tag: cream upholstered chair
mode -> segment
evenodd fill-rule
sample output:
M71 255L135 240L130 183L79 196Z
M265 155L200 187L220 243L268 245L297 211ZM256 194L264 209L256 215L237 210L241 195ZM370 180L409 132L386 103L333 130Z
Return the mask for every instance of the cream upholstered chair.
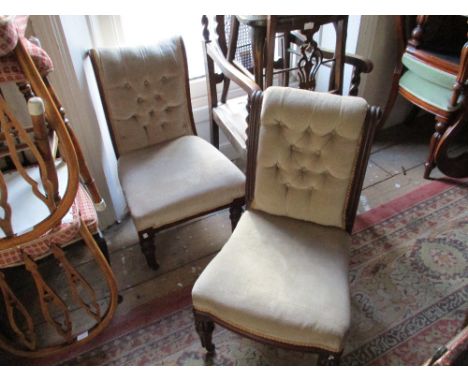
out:
M245 177L238 168L210 144L196 135L191 106L186 56L182 38L175 37L151 46L92 50L90 53L118 161L119 178L127 201L131 216L139 233L140 245L150 267L157 269L158 265L155 256L154 236L156 232L183 221L217 210L231 206L231 221L234 228L244 203L244 191Z
M264 93L256 92L252 98L249 131L246 200L247 209L229 240L196 281L192 293L196 327L204 347L210 352L215 351L211 339L215 322L248 337L288 348L318 352L322 363L337 361L343 349L344 340L350 324L350 299L348 283L348 263L351 232L376 124L381 110L369 106L363 98L334 95L281 87L270 87Z

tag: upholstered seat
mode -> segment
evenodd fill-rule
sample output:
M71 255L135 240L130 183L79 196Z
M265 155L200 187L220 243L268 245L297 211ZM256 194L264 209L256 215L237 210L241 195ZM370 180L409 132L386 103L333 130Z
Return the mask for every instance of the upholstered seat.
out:
M349 234L343 230L328 227L251 210L244 213L229 241L207 267L197 282L192 292L194 308L198 311L219 317L225 322L243 331L263 338L288 344L318 348L337 353L341 352L350 321L350 301L348 284Z
M51 60L47 53L40 47L28 40L24 36L28 18L27 16L0 16L0 82L8 82L12 81L19 82L25 82L26 78L15 55L12 52L16 45L20 38L31 57L36 67L42 76L45 76L53 70L53 65Z
M404 53L402 57L402 63L408 70L401 76L399 86L417 98L427 103L432 106L449 112L455 110L460 107L463 101L463 97L460 97L456 106L452 106L450 101L452 96L453 87L456 82L456 76L450 73L445 72L422 61L410 54Z
M31 256L35 261L50 255L51 244L65 246L80 239L79 232L81 221L86 224L90 232L94 234L98 231L98 221L97 214L91 199L84 187L80 183L74 202L59 226L34 240L29 242L21 248L9 248L0 252L0 269L24 264L22 251ZM30 186L16 170L4 175L5 181L9 189L15 191L10 194L10 203L12 211L12 226L15 232L26 232L33 226L44 220L49 214L47 207L30 192ZM56 166L59 183L59 195L63 196L66 188L68 175L66 166L64 162L58 161ZM27 173L34 181L39 182L39 169L36 165L27 169ZM0 232L0 239L5 237L4 232Z
M232 200L243 197L245 184L245 175L215 148L203 139L196 136L185 136L180 138L159 144L155 146L135 151L122 155L119 159L119 176L131 214L138 230L142 230L150 226L157 228L180 220L188 216L193 216L216 208L221 205L228 205ZM145 183L145 187L140 186Z

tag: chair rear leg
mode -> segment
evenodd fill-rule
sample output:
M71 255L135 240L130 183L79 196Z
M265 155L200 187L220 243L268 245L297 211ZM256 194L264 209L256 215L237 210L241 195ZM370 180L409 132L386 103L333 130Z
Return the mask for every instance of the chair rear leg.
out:
M243 206L245 202L243 197L238 199L235 199L232 203L230 207L230 217L232 230L233 232L236 227L238 222L243 212Z
M104 256L109 265L111 266L110 254L109 251L106 240L105 239L101 232L102 231L97 231L93 236L94 239ZM119 294L118 293L117 302L119 305L123 300L123 296Z
M215 346L212 342L212 334L214 330L214 322L208 317L200 314L196 312L194 312L195 327L198 334L200 338L202 346L206 349L209 354L214 354L215 350Z
M152 228L144 231L139 232L139 239L140 247L146 259L148 265L151 269L156 270L160 267L156 260L156 247L154 242L155 232Z
M98 245L100 249L107 261L110 266L111 264L110 256L107 244L101 232L99 231L97 231L93 236L93 237L95 241Z

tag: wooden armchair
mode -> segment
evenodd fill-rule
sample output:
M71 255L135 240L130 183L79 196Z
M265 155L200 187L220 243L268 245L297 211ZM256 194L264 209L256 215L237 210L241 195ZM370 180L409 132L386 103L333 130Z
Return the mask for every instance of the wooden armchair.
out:
M209 114L211 137L211 143L219 149L219 129L221 129L236 151L240 153L242 159L246 160L246 130L248 114L247 107L247 99L255 90L260 90L260 86L255 83L253 73L253 60L247 26L240 27L239 22L235 16L228 18L218 14L211 23L206 15L202 18L204 40L203 44L208 92ZM235 98L227 99L231 81L241 89ZM217 86L222 83L222 94L218 94ZM222 72L217 73L216 68Z
M368 73L373 69L370 61L356 55L344 54L344 46L346 39L347 18L343 16L256 16L227 16L218 15L210 20L206 15L202 19L207 80L209 99L211 138L215 147L219 148L219 128L244 160L247 154L246 141L247 137L246 133L248 113L247 108L248 97L256 90L272 85L274 76L281 76L279 83L283 86L293 85L310 90L315 90L315 76L322 65L331 67L329 86L329 91L336 94L342 94L344 64L353 65L353 72L349 94L357 96L361 73ZM333 51L319 48L313 40L314 35L321 25L332 22L336 24L337 32L337 49ZM280 58L274 61L275 40L280 42ZM312 30L304 28L304 23L315 20L315 26ZM290 80L290 73L297 73L298 78L297 85ZM297 65L292 66L291 56L297 56ZM239 86L229 92L231 81ZM222 83L222 90L218 95L217 86Z
M445 174L452 177L468 177L468 152L463 153L455 157L451 157L448 153L450 146L457 142L459 134L466 128L467 120L467 109L468 47L466 27L467 20L466 16L417 16L415 26L407 16L398 16L395 21L399 44L399 50L393 78L392 90L389 97L382 122L383 123L391 111L398 93L414 105L434 115L436 121L435 130L429 145L429 152L425 165L424 178L429 178L432 170L436 166Z
M181 37L175 37L151 46L92 50L90 54L118 161L119 179L126 198L130 213L139 234L140 245L149 266L155 270L159 266L155 258L156 248L154 239L157 232L177 224L220 209L230 208L232 228L236 223L244 203L244 188L245 176L236 166L210 144L197 136L192 113L185 49Z
M27 17L0 19L0 46L5 49L0 52L0 83L15 81L27 100L32 126L25 126L19 120L14 109L0 93L0 140L1 154L12 166L10 170L0 172L0 206L3 212L0 221L0 318L0 348L19 356L34 357L49 355L84 344L99 334L109 323L116 309L118 296L116 282L105 255L93 237L99 237L96 207L102 208L104 204L84 161L81 151L52 88L45 77L53 68L47 53L24 38ZM92 280L80 271L79 266L68 254L69 243L82 240L95 264L94 268L99 277ZM24 165L22 154L27 152L33 164L29 166ZM76 319L79 311L92 321ZM43 274L45 257L49 266L48 274ZM85 180L87 191L80 181L80 175ZM102 239L100 243L106 253L105 243Z
M363 98L342 96L274 86L253 94L249 127L246 196L247 207L230 239L202 273L193 287L192 297L196 328L202 343L209 353L214 352L212 334L215 323L247 337L286 348L321 353L320 363L338 362L350 323L350 299L348 281L349 241L375 129L380 113L379 108L369 107Z

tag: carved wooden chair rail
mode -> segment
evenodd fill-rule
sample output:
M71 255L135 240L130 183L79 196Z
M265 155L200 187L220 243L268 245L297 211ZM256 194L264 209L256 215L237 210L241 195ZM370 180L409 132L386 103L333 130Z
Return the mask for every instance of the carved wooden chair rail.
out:
M321 65L330 67L331 71L329 88L332 93L341 94L342 90L342 80L341 65L350 64L353 68L349 95L357 95L361 74L372 72L372 62L357 55L347 54L338 59L335 51L319 48L313 40L314 36L321 24L317 24L316 28L303 34L300 30L278 29L278 35L282 44L281 57L276 60L272 58L265 60L259 58L259 45L266 47L265 35L261 33L253 34L254 28L244 23L240 23L238 17L230 15L228 24L226 21L227 16L219 15L209 18L205 14L202 18L204 44L203 42L208 91L211 141L215 147L219 148L219 129L221 128L232 145L240 154L242 159L246 160L246 128L249 117L248 102L236 97L240 100L229 104L228 95L231 81L236 84L244 93L248 99L253 92L262 88L263 76L267 77L266 81L267 87L270 83L275 68L275 75L282 75L282 86L289 86L289 72L298 72L300 87L311 90L315 90L315 76ZM250 28L252 36L248 45L249 49L249 59L236 59L238 44L237 37L239 33L245 34L245 28ZM245 67L241 61L249 63L262 62L262 68ZM291 67L290 54L296 54L298 58L298 66ZM265 23L261 28L256 28L266 33L267 27ZM222 89L219 95L216 86L222 83ZM330 17L318 20L324 22L330 22ZM241 45L242 52L246 51L244 40ZM238 110L245 104L245 111ZM244 121L239 117L244 113ZM338 30L343 29L346 25L342 25ZM342 21L337 18L336 23ZM338 70L336 64L340 62ZM261 84L258 78L262 78Z

